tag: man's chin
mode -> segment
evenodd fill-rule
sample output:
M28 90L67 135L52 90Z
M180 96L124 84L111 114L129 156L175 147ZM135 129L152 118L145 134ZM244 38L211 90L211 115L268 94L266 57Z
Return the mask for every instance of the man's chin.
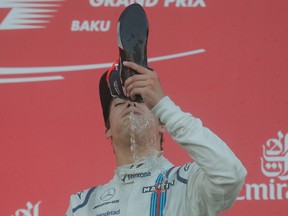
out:
M121 126L124 128L126 128L130 129L131 125L131 122L128 116L126 117L124 117L121 122Z

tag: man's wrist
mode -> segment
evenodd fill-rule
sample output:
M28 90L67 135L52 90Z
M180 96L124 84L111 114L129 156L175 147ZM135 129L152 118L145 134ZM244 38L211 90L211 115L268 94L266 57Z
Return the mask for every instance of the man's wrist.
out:
M157 112L158 109L159 111L159 108L168 103L170 103L168 102L172 100L168 97L170 96L165 95L164 97L160 99L157 103L151 110L155 115Z

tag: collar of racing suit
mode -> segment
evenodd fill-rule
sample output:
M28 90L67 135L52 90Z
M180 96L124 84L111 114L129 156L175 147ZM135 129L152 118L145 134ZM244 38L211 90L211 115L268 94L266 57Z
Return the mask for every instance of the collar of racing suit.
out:
M167 170L173 166L173 164L168 161L164 156L159 156L161 157L152 157L130 164L118 167L115 171L115 178L119 181L126 184L129 183L133 183L133 182L141 179L148 178L151 176L158 175L165 172Z

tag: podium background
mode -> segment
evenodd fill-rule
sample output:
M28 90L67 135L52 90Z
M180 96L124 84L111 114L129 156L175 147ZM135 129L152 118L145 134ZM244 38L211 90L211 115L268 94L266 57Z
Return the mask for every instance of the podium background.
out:
M105 1L116 4L107 6L96 0L84 0L26 1L0 0L0 160L1 182L0 215L23 215L31 203L33 208L28 215L64 215L68 206L70 194L105 182L111 178L116 164L110 142L105 139L103 121L98 93L98 82L101 75L118 57L116 34L117 20L124 7L123 3L128 1ZM150 66L158 72L165 92L185 111L190 112L224 140L241 160L249 172L246 182L236 204L222 215L244 216L257 215L287 215L288 188L287 183L288 157L288 81L287 69L288 63L288 2L283 0L267 1L246 0L238 1L219 0L169 1L143 1L150 25L148 48L148 54L151 59ZM167 133L164 144L164 154L174 163L178 165L191 160L185 151L180 148ZM167 59L171 54L177 54L175 58Z

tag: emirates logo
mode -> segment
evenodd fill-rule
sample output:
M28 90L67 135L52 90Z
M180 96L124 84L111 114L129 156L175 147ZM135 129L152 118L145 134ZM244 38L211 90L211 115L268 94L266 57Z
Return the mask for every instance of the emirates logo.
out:
M261 169L264 175L270 178L277 178L283 181L287 181L288 179L288 132L284 137L284 135L280 130L278 133L278 138L274 138L267 140L266 144L262 146L263 148L263 156L261 159Z
M288 178L288 134L287 132L285 136L280 130L278 133L278 138L274 138L268 139L262 147L263 151L263 157L261 157L261 170L264 175L269 178L269 182L246 183L241 194L237 199L238 200L288 200L288 186L287 182Z
M41 202L40 200L39 202L34 205L30 202L27 202L26 207L27 205L27 208L19 209L15 212L15 215L10 215L13 216L39 216L39 206Z

